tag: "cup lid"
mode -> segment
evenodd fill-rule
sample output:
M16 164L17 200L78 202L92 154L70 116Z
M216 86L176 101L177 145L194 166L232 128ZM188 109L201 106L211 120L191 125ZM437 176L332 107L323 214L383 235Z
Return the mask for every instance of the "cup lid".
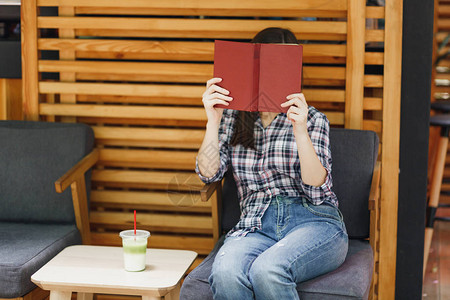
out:
M150 232L145 230L136 230L136 235L134 234L134 230L126 230L120 232L120 237L125 238L135 238L133 237L142 238L147 238L150 236Z

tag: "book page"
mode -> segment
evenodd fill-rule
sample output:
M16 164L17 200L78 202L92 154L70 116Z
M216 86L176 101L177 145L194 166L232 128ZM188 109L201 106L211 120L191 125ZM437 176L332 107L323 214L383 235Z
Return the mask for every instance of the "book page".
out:
M289 107L281 107L280 104L287 101L286 96L293 93L301 93L302 54L303 50L301 45L289 44L261 44L259 86L258 111L277 112L287 112Z
M224 80L216 84L230 91L229 96L233 97L233 100L231 101L229 106L223 105L216 105L215 107L247 111L254 111L257 109L256 102L252 105L253 97L253 72L254 67L253 63L254 53L254 44L250 43L227 41L215 40L214 59L214 77L219 77Z

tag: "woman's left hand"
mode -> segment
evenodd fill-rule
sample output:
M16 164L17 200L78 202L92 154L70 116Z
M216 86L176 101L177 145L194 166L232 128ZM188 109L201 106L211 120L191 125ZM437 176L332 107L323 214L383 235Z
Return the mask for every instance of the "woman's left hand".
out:
M290 106L287 112L287 118L293 123L294 134L307 134L307 128L308 106L305 97L303 93L295 93L287 96L288 101L281 104L282 107L286 107Z

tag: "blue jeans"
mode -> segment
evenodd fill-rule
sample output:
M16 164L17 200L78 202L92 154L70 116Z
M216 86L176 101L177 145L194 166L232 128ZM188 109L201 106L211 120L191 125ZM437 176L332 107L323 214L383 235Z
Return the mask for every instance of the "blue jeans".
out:
M227 237L215 257L209 282L215 299L231 299L235 300L262 299L299 299L296 284L334 270L344 262L348 248L348 237L341 212L332 204L326 203L319 205L313 205L305 199L278 196L273 198L262 219L262 228L243 237Z

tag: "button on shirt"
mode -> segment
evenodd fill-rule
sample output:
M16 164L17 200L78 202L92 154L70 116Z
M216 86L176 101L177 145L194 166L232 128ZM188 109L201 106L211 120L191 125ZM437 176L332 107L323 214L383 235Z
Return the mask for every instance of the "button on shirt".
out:
M203 182L209 183L221 180L230 165L232 166L233 174L238 190L238 198L240 202L241 214L239 222L228 232L226 236L242 236L257 229L261 229L261 219L272 198L278 195L293 197L304 197L314 205L318 205L326 200L338 207L338 199L332 190L331 167L332 162L329 141L329 122L325 115L313 107L309 106L307 125L309 135L317 155L327 172L326 180L321 186L317 187L306 184L302 181L298 151L292 124L287 118L286 113L279 113L273 121L264 129L260 117L255 121L254 134L256 150L246 148L241 145L231 146L230 142L234 128L234 124L238 121L238 111L228 109L224 109L218 133L219 141L220 167L212 177L201 176L197 159L195 171ZM209 153L207 147L205 154Z

